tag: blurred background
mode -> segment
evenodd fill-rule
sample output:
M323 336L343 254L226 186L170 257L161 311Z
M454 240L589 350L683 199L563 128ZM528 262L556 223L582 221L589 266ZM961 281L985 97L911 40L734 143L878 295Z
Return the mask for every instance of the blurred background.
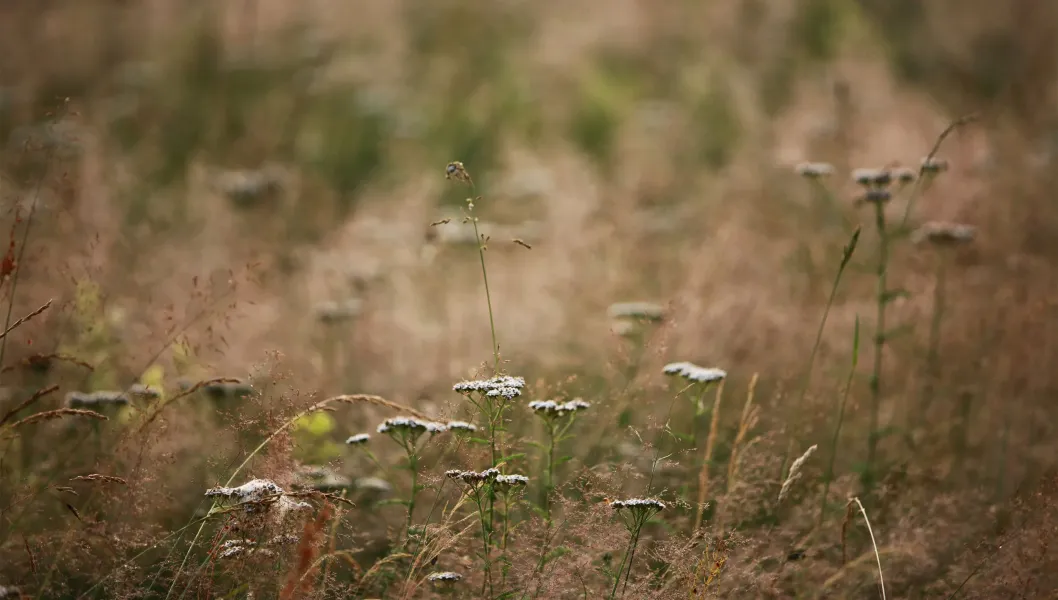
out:
M647 390L664 386L660 365L680 359L725 368L736 386L759 372L764 430L821 433L844 374L857 315L866 339L852 396L849 432L865 424L875 307L873 209L858 204L854 167L918 166L951 121L972 113L977 120L954 130L937 152L951 167L929 183L910 214L911 227L939 219L974 225L977 239L954 253L945 272L945 315L935 350L942 366L931 383L925 374L939 253L923 245L901 244L890 261L890 286L904 291L886 317L904 332L887 346L882 423L901 426L929 383L936 397L913 455L888 438L882 445L910 470L1003 498L1054 469L1058 288L1058 3L1029 0L538 0L301 0L0 1L0 235L11 235L3 297L18 318L53 298L53 307L9 336L4 363L27 366L38 355L73 356L94 368L58 361L50 375L69 390L124 389L136 382L169 387L210 377L256 378L306 394L376 393L431 412L454 400L449 387L492 358L491 340L477 251L460 212L471 194L489 244L485 255L500 347L507 371L581 393L601 409L591 417L603 426L626 424L607 400L631 378ZM858 223L864 232L830 314L807 407L791 406L845 244ZM664 320L647 334L614 324L607 307L628 300L664 306ZM2 374L10 398L40 384L40 372L18 367ZM175 457L206 442L189 426L157 452ZM445 180L445 164L460 160L475 181L473 189ZM804 161L831 163L835 174L815 182L796 173ZM898 222L908 203L900 193L886 208ZM841 463L863 462L858 441Z

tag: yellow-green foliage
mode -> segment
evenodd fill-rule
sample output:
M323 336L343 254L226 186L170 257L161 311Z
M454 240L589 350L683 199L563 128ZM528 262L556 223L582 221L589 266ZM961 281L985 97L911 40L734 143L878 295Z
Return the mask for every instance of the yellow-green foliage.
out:
M67 342L62 345L61 352L77 357L95 366L88 380L88 387L94 390L117 386L117 374L113 368L110 359L114 351L113 345L115 340L104 308L101 291L96 283L88 280L79 280L76 285L70 323L71 331Z
M295 421L292 431L295 443L294 456L296 460L306 464L321 465L337 458L342 454L342 446L330 438L338 425L335 420L328 412L316 412L304 416Z
M596 160L599 165L605 168L611 160L621 123L633 107L636 95L631 81L621 77L617 69L612 66L608 68L602 67L586 74L581 81L569 126L569 137L584 152Z

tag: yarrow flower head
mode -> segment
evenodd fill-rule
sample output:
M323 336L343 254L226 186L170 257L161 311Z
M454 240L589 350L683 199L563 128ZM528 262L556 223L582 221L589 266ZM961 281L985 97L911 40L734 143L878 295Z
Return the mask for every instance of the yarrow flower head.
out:
M912 235L912 239L915 243L928 242L938 246L951 246L970 243L975 240L977 230L974 226L955 223L934 221L926 223Z
M490 379L463 381L454 385L453 390L466 396L477 393L488 398L500 398L511 400L521 395L525 382L524 377L498 376Z
M528 477L518 474L512 474L508 475L499 475L495 477L494 484L497 492L505 494L516 488L523 488L528 485L529 481Z
M497 468L491 468L480 472L469 470L449 470L445 472L446 478L457 479L474 489L478 488L485 484L495 482L502 474Z
M117 391L97 391L91 393L75 392L71 392L66 396L65 403L67 408L80 408L98 411L110 408L121 407L129 405L129 400L128 396L125 392Z
M413 447L422 435L426 433L433 435L447 431L447 426L442 423L422 420L414 417L394 417L386 420L376 428L379 433L386 434L407 450Z
M446 426L449 431L457 433L471 433L477 431L477 427L469 422L461 421L449 421Z
M443 572L435 572L431 573L427 576L427 580L432 583L438 585L451 585L461 580L462 576L457 573L449 571Z
M626 527L633 533L637 531L653 516L667 507L664 502L654 498L631 498L624 500L615 500L610 502L610 506L620 513L623 516Z
M852 177L855 182L863 187L877 189L884 188L890 185L893 179L893 172L888 169L882 168L857 168L852 173Z
M348 437L345 443L348 445L363 445L367 443L370 439L371 435L367 433L361 433Z
M579 398L567 402L561 403L551 400L529 402L528 406L536 414L546 419L561 417L574 414L590 407L590 403L586 402Z
M805 162L797 165L795 168L796 173L801 176L808 179L818 179L832 175L835 171L834 167L829 163L815 162Z
M641 320L658 321L662 319L664 315L664 307L656 303L644 302L618 302L610 305L607 312L609 317L615 319L632 319Z
M663 373L669 375L674 375L679 376L691 382L708 384L725 379L727 375L726 371L716 368L712 368L702 367L689 362L677 362L668 364L663 367Z
M948 170L949 164L947 160L934 157L924 157L921 162L920 171L925 174L936 174Z
M276 502L282 511L298 509L308 509L312 506L305 502L298 502L284 496L285 491L273 481L266 479L255 479L237 487L215 487L206 491L205 496L233 502L237 505L244 505L246 512L251 513L259 512L272 502Z

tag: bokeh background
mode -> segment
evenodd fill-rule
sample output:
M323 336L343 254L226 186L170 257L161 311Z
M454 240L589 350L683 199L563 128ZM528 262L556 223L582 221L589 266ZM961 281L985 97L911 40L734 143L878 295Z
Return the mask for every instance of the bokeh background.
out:
M881 444L920 499L981 494L972 514L948 515L953 523L977 519L1048 477L1055 465L1058 235L1058 4L1030 0L679 0L399 0L247 0L31 1L0 2L0 236L9 233L19 277L2 288L16 318L53 299L52 307L8 338L3 381L11 407L50 377L65 393L238 377L292 397L366 391L436 413L453 401L450 387L492 358L479 258L460 214L470 194L489 240L486 261L504 368L592 400L594 423L624 437L617 390L644 389L639 424L663 410L661 364L686 359L727 369L734 390L758 373L763 429L782 439L795 426L801 439L822 438L847 365L854 321L860 317L865 341L874 336L873 212L859 204L850 169L897 164L917 168L944 129L960 115L978 116L947 137L937 154L951 163L914 205L910 224L953 220L977 227L976 242L957 252L948 271L937 398L910 454L893 434ZM887 348L882 422L901 428L921 396L938 257L930 248L905 243L892 256L890 285L907 291L887 317L904 331ZM217 439L199 415L174 413L151 455L171 462L165 486L175 497L158 523L178 522L216 464L200 454ZM857 224L864 226L859 248L830 313L807 406L792 405L844 245ZM863 460L871 350L865 342L839 466L848 473ZM651 301L665 306L665 322L644 333L615 328L606 307L619 301ZM33 355L57 353L87 362L93 370L58 360L46 376L25 366ZM828 161L837 171L820 186L794 171L800 161ZM381 416L368 409L338 419L335 442ZM444 179L445 164L459 160L475 179L472 191ZM969 526L945 546L952 557L982 531ZM333 444L304 451L325 462L342 451ZM905 211L906 195L898 195L887 208L896 219ZM950 442L957 427L966 432L956 452ZM2 473L24 481L32 469Z

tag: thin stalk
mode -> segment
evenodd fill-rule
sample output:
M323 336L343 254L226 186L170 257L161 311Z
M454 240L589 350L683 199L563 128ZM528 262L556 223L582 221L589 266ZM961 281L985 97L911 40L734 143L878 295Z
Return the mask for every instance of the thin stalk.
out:
M406 545L410 540L411 534L410 534L417 493L418 482L417 484L418 458L414 447L409 446L406 450L408 459L409 467L411 471L411 481L412 485L408 505L405 531L406 541Z
M879 253L876 271L877 284L876 299L876 324L875 328L873 366L869 382L871 397L871 407L867 456L864 474L865 480L868 484L872 481L874 464L877 452L879 418L881 399L881 377L884 349L886 342L886 308L888 304L887 274L889 255L889 236L887 228L884 202L875 202L876 227L879 237Z
M41 190L45 179L49 172L56 145L52 145L46 155L43 170L34 190L33 198L27 218L17 257L14 257L14 267L11 276L11 289L8 299L8 305L5 317L3 331L10 331L11 323L22 266L30 234L36 213ZM0 365L2 365L6 350L8 336L6 334L0 341Z
M837 420L831 444L829 460L825 475L818 524L818 528L822 528L824 523L827 499L831 482L833 478L838 444L848 399L853 380L858 364L860 335L859 320L858 315L855 320L851 363L839 407Z
M938 259L934 291L932 312L926 361L926 376L920 402L918 424L924 424L928 414L928 410L933 401L940 374L939 348L941 333L941 327L945 306L946 268L946 256L942 254Z
M974 121L979 117L975 114L971 114L962 116L949 124L938 137L934 145L925 160L928 161L934 159L945 139L958 128ZM909 219L915 202L921 195L923 188L923 174L920 169L919 177L916 180L915 185L909 197L901 223L900 230L906 230Z
M543 506L545 514L545 520L549 523L551 522L550 503L550 496L553 489L554 463L554 452L556 443L555 436L555 426L552 422L548 421L547 425L549 440L547 455L547 459L546 474L544 490Z
M491 545L490 536L488 532L492 526L487 527L483 511L482 500L480 496L480 489L473 492L475 503L478 507L479 521L481 527L481 531L484 554L485 570L485 577L482 583L482 587L481 594L484 595L487 588L489 593L488 597L492 598L493 592L492 584L490 551Z
M832 285L824 311L818 327L815 339L802 380L796 405L797 410L802 410L804 401L808 390L814 366L827 320L843 275L856 249L861 231L859 225L851 235L850 240L843 250L842 258L835 276ZM784 480L794 451L796 440L792 432L788 440L788 444L781 469L779 480Z
M641 529L636 531L634 538L631 545L631 550L627 564L623 587L622 588L622 597L627 589L628 581L629 581L635 554Z
M473 215L473 201L469 203L471 215L471 221L473 225L482 271L487 303L494 358L494 376L498 375L499 369L499 350L494 319L490 290L488 282L486 265L484 255L485 245L479 232L478 228L477 217Z

